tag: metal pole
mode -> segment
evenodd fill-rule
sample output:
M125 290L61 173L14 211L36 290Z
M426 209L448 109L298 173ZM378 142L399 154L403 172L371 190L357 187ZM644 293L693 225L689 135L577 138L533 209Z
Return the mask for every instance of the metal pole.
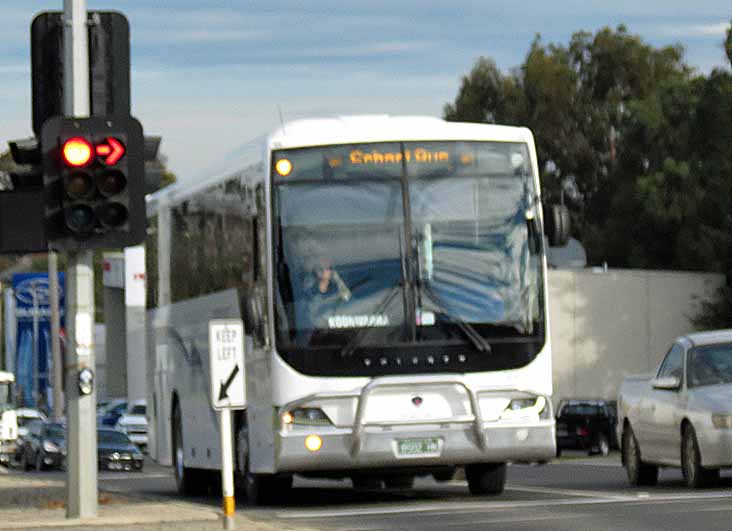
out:
M58 266L57 254L49 251L48 258L49 284L49 301L51 316L51 344L53 373L52 377L53 399L53 417L57 422L63 415L63 360L61 359L60 342L60 322L59 299Z
M33 383L33 392L32 390L34 404L36 408L40 409L40 369L38 344L39 334L39 315L38 292L38 282L34 279L31 283L32 305L33 305L32 314L32 363L31 363Z
M234 529L235 500L234 495L233 466L232 431L231 422L231 413L229 409L225 408L220 411L221 427L222 471L222 482L224 525L224 529L229 530Z
M96 392L93 386L90 395L81 395L79 385L79 372L86 367L94 371L95 365L93 340L94 320L94 276L92 251L82 251L77 253L69 253L68 267L67 328L68 359L66 368L67 412L68 421L67 436L67 504L66 513L68 518L85 518L96 517L98 508L97 489L97 447L95 407ZM89 79L87 17L85 0L64 0L64 92L66 116L85 117L89 115Z

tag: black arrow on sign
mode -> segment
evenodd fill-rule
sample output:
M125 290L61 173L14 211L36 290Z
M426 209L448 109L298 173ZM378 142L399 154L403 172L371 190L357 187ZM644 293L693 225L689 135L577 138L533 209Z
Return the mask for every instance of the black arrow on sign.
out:
M240 369L239 368L238 363L234 368L229 376L226 381L220 383L220 390L218 400L219 401L223 400L224 398L228 398L228 389L232 383L235 377L238 373Z

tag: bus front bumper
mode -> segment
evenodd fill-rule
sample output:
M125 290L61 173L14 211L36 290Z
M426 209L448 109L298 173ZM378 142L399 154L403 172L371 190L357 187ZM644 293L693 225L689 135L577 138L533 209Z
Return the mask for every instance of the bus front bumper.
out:
M455 465L495 462L539 462L551 460L556 454L554 425L552 421L540 424L530 425L488 426L483 431L482 442L471 427L423 426L416 428L394 426L385 430L365 430L360 437L360 444L355 444L352 430L300 430L296 432L280 433L279 442L278 470L284 472L351 469L364 468ZM320 448L315 451L308 449L308 437L315 437L320 439Z
M450 375L406 377L384 377L375 379L362 389L349 393L320 393L286 405L280 409L281 418L293 421L289 412L303 408L324 407L327 402L339 404L343 410L353 406L353 415L345 426L325 425L281 424L275 440L276 472L286 472L391 467L421 467L499 462L544 462L556 457L555 423L550 398L510 389L472 390L460 378ZM524 403L528 395L535 405L525 410L500 414L517 395ZM428 409L420 403L427 396L433 405ZM400 404L408 404L407 409L398 409ZM371 404L378 406L375 415ZM413 406L411 401L416 399L420 401Z

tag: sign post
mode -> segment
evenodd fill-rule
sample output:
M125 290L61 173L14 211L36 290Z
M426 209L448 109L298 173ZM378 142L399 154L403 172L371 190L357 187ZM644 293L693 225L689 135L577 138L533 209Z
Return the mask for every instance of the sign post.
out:
M241 409L245 407L244 350L244 329L242 321L238 319L229 320L210 320L209 325L209 346L211 402L214 408L220 411L221 419L222 483L224 519L225 529L234 529L234 516L235 508L233 470L233 454L231 416L231 409Z

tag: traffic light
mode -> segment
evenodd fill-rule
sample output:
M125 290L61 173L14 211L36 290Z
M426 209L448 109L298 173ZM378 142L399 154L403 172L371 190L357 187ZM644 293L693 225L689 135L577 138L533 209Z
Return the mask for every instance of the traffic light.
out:
M141 243L145 239L146 219L144 196L144 139L141 124L131 116L74 118L56 116L46 121L42 126L41 145L43 159L44 213L46 233L50 248L58 250L74 250L125 247Z

